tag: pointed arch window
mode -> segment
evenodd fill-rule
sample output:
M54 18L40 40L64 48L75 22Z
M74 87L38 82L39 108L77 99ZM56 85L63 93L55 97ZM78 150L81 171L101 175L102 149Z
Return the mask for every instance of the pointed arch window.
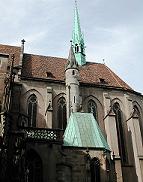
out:
M96 120L97 118L97 106L95 102L91 99L91 100L88 101L88 111L89 113L93 113L93 115L95 118Z
M137 118L138 119L140 128L142 140L143 142L143 132L142 128L141 115L139 110L137 106L135 104L133 107L133 118Z
M99 159L95 157L95 158L92 159L90 163L91 177L91 182L100 182L100 163Z
M78 53L79 51L79 45L77 44L75 44L75 53Z
M140 114L139 110L136 105L134 105L133 110L134 110L133 114L133 118L134 117L140 118Z
M119 152L121 159L122 163L126 163L127 161L126 153L125 142L125 138L123 125L122 120L122 114L119 103L115 102L117 103L114 103L113 108L113 110L115 114L116 126L117 130L118 140Z
M28 115L29 119L28 124L29 127L36 127L36 123L37 109L37 98L35 94L32 94L28 99Z
M66 113L66 101L64 97L61 97L58 101L58 110L57 114L58 122L58 128L66 130L65 129L67 124Z

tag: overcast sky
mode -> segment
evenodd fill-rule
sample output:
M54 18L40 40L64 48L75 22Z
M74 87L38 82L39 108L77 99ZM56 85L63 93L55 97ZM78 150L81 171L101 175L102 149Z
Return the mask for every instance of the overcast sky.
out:
M105 59L105 64L113 70L117 74L135 90L143 93L143 0L88 0L78 0L78 6L80 17L81 26L85 39L87 61L92 62L98 62L103 63L103 59ZM63 57L67 58L69 49L73 25L74 5L74 0L0 0L0 44L21 45L20 41L24 38L26 40L25 47L25 52L30 53L51 56Z

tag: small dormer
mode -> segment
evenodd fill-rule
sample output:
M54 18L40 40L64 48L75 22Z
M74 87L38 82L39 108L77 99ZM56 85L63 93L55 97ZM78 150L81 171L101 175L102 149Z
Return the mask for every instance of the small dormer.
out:
M106 80L103 78L99 78L99 83L102 84L108 84Z

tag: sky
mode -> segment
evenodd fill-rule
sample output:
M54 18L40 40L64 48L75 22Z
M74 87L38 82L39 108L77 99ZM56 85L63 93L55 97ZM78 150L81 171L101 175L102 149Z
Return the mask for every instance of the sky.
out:
M112 0L108 1L106 0L78 0L78 4L81 26L85 39L86 51L86 58L88 62L94 62L103 63L103 58L106 65L111 69L137 92L143 93L143 0ZM74 11L74 0L4 0L0 0L0 44L5 44L17 46L20 46L23 38L26 40L25 47L25 52L30 53L48 56L61 57L67 58L68 54L72 35Z

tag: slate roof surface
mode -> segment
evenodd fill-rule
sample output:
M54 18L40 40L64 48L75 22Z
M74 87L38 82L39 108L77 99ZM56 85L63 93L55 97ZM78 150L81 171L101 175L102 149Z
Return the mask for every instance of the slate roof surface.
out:
M68 122L64 135L64 146L76 147L93 148L110 150L106 140L102 133L102 132L95 119L92 113L82 113L78 112L76 113L72 113L68 121Z
M22 77L25 78L41 78L49 80L64 81L65 79L65 66L67 62L67 59L55 57L37 55L29 54L24 54L23 64L22 73ZM80 81L81 83L90 84L103 85L111 87L118 87L126 90L127 89L131 90L133 89L129 86L104 64L98 63L87 62L87 64L79 68L80 72ZM20 56L20 47L13 46L3 45L0 44L0 53L15 54L15 64L19 64L18 63ZM102 80L104 82L101 82L101 78Z

